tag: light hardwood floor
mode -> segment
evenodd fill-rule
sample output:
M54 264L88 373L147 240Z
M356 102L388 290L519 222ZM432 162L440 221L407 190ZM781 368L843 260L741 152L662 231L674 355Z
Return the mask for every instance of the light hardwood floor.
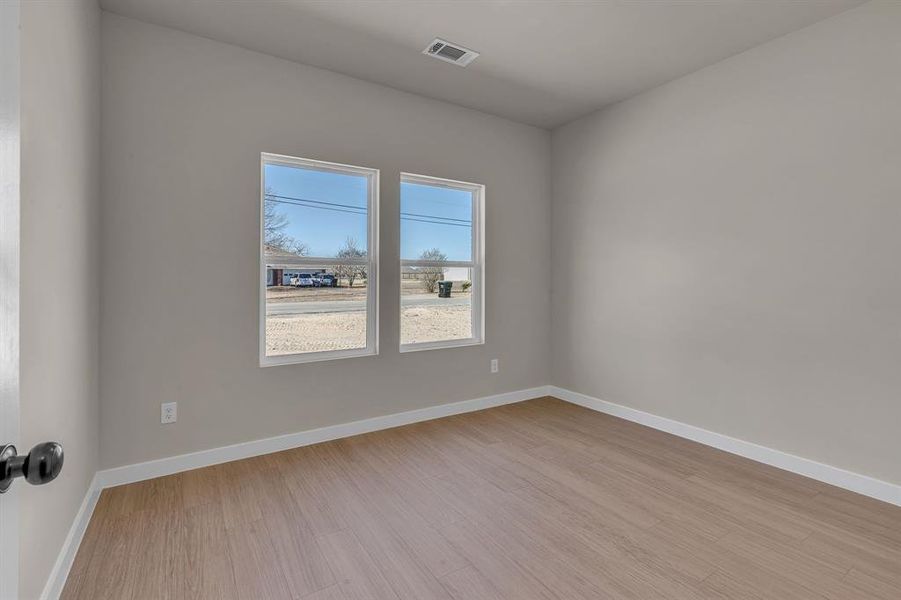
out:
M901 599L901 509L644 427L549 398L545 398L202 469L106 490L101 497L64 590L63 599L162 598L352 600L360 599L460 600L769 598L774 599Z

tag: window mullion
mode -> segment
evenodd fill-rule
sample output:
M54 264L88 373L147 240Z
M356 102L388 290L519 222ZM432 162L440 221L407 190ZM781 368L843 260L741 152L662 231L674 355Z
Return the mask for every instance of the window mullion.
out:
M440 267L471 268L477 268L478 263L474 261L427 261L408 259L410 260L402 260L400 265L410 267Z
M268 258L264 256L262 261L264 265L283 267L308 266L323 266L327 267L335 265L367 265L371 263L370 259L362 258L346 259L307 257L299 257L295 258L285 257L274 257Z

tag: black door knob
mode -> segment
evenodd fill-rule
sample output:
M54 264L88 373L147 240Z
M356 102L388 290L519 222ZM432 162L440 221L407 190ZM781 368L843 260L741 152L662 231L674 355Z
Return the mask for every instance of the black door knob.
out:
M62 468L64 460L63 446L56 442L45 442L34 446L27 455L17 455L16 448L12 445L0 446L0 493L5 492L10 486L13 480L18 477L24 477L27 482L33 485L40 485L48 483L57 477Z

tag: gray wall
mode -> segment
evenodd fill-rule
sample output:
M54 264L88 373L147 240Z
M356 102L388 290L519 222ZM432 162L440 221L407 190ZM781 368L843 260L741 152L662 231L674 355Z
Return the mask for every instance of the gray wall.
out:
M873 2L754 49L558 129L553 133L553 382L566 388L896 483L901 483L901 398L901 308L901 2Z
M65 448L65 467L57 480L47 487L21 486L20 598L38 598L98 465L98 402L99 258L98 251L99 165L99 56L100 12L94 0L62 2L22 2L21 21L22 210L21 215L21 452L43 440L59 440Z
M549 381L549 291L533 282L550 272L549 132L179 32L104 14L102 62L102 198L101 444L104 468L543 384ZM377 356L261 369L258 365L258 244L259 160L261 151L381 168L381 354ZM400 170L481 183L487 185L487 342L485 346L398 354L398 290L398 178ZM179 401L178 423L159 425L160 402ZM488 361L501 359L501 373L491 376Z

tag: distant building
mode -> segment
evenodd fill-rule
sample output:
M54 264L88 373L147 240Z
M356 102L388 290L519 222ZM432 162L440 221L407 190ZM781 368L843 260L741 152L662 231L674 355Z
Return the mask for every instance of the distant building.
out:
M470 280L470 273L468 268L462 267L443 267L443 280L459 282ZM411 279L415 280L422 279L423 271L426 267L403 266L401 270L401 275L402 279Z
M328 272L323 268L299 268L294 266L290 266L290 261L279 262L279 258L289 259L296 259L298 255L267 245L265 250L267 286L277 286L290 285L291 278L303 274L315 274Z
M470 270L465 267L447 267L443 268L443 276L445 281L453 281L455 282L470 281Z

